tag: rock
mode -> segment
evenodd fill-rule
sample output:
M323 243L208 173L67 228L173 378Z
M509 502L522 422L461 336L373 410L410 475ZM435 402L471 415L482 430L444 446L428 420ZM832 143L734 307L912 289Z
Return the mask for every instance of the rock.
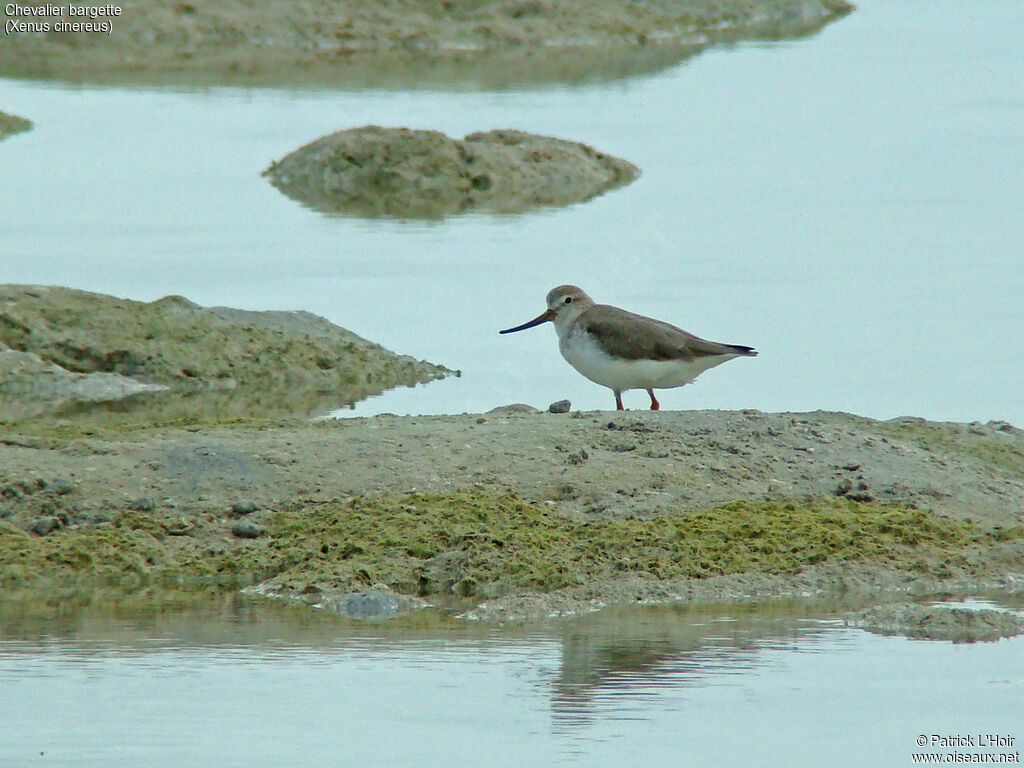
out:
M135 511L143 511L147 512L155 510L157 505L155 501L152 497L144 495L131 500L128 504L128 508Z
M317 606L338 613L353 619L366 620L382 620L419 610L430 606L424 601L416 598L398 594L385 585L375 585L369 589L358 592L343 594L323 594ZM298 599L306 601L301 593Z
M987 609L975 610L944 606L899 603L876 606L856 616L853 622L870 632L881 634L898 634L913 638L951 641L956 643L984 641L991 641L1024 633L1024 618L1011 613Z
M558 414L568 413L571 408L571 401L564 399L562 400L556 401L550 404L548 408L548 412Z
M349 595L344 602L344 613L350 617L362 619L371 619L384 618L395 615L399 612L400 600L396 594L390 591L373 590L362 592Z
M534 414L542 412L530 405L519 403L501 406L496 407L487 412L490 414L513 414L517 413Z
M232 513L236 515L246 515L258 511L259 507L256 503L250 500L246 500L233 503L231 509Z
M32 521L30 528L31 531L41 536L45 536L51 532L60 528L61 524L60 520L55 516L45 515L47 516L41 516Z
M262 526L255 523L249 520L239 520L232 525L230 530L233 535L239 538L258 538L266 533L266 529Z
M506 214L544 206L564 205L584 201L638 178L639 170L632 164L579 143L512 130L498 130L469 134L463 140L452 139L436 131L368 126L328 134L300 148L269 167L263 174L284 194L319 211L373 217L434 218L475 209Z

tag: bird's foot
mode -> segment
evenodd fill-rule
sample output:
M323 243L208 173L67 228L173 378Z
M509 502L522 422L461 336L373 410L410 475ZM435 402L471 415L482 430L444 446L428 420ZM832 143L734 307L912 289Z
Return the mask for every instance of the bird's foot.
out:
M660 410L660 404L656 398L654 394L653 389L648 389L647 392L651 399L651 403L650 410Z

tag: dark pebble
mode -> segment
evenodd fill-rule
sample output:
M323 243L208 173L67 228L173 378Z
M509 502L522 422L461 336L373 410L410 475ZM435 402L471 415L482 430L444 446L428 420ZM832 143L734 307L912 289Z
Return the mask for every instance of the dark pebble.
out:
M266 528L248 520L241 520L234 523L231 528L231 533L235 536L241 538L258 538L266 532Z
M571 408L571 401L564 399L551 403L547 409L551 413L560 414L569 412Z

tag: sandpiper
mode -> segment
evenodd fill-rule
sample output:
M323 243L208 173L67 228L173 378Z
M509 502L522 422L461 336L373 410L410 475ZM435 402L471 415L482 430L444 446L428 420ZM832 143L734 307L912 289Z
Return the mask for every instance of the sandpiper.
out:
M596 304L582 289L573 285L561 285L551 290L546 297L547 309L536 318L521 325L500 331L501 334L514 333L552 320L558 335L560 353L576 370L590 380L614 390L617 410L624 410L620 393L632 389L645 389L650 397L652 411L661 408L653 389L678 387L691 382L702 372L736 357L758 355L752 347L707 341L668 323L640 315L609 305Z

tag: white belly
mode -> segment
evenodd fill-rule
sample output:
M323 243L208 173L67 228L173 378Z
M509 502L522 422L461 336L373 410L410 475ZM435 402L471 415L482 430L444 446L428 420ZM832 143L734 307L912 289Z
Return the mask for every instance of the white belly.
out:
M662 361L648 360L625 360L608 356L588 335L580 334L560 341L559 346L562 356L582 375L594 382L620 392L632 389L654 389L678 387L691 382L702 372L737 356L729 355L700 357L689 361L681 360Z

